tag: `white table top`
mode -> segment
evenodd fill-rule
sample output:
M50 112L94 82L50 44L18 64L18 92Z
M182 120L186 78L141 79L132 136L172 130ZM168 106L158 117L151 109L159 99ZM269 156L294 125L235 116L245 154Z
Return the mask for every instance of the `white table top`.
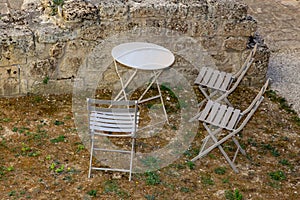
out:
M114 59L118 62L126 66L133 68L145 70L157 70L166 68L172 65L175 59L173 53L167 49L161 46L155 44L142 42L132 42L130 43L124 43L117 46L113 48L111 53Z

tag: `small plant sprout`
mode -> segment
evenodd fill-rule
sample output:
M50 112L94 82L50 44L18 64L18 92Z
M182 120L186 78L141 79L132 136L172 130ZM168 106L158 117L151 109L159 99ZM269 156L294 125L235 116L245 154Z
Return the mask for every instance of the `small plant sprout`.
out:
M195 163L191 161L187 161L186 163L190 170L191 168L191 170L195 169Z
M149 185L156 185L161 183L161 181L159 175L155 172L148 171L144 174L146 174L146 184Z
M280 170L272 172L270 172L269 175L272 180L280 181L282 180L286 180L286 176L284 172Z
M93 190L91 190L86 193L92 197L96 197L97 195L97 190L91 189Z
M228 200L242 200L243 198L242 194L240 193L238 189L233 190L235 191L230 190L226 190L225 193L225 198Z
M220 175L224 175L226 172L226 168L224 167L217 167L219 168L215 168L214 171L216 174Z

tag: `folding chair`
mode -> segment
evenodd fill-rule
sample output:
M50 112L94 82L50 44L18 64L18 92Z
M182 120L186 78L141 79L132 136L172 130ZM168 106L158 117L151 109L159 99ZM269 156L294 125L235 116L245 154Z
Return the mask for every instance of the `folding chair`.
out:
M123 172L129 172L129 182L131 179L132 169L135 144L136 134L138 123L139 116L138 107L137 101L124 100L124 101L103 100L99 100L87 98L87 103L88 111L89 127L89 131L91 139L90 161L89 166L89 171L88 176L90 179L92 170L116 171ZM129 169L102 167L94 167L92 163L92 159L96 151L112 152L114 153L129 154L128 160L129 164ZM107 137L104 139L111 138L129 138L131 141L131 149L127 150L123 148L117 150L115 145L106 145L101 143L101 137Z
M263 95L269 83L269 78L255 98L249 106L242 112L241 110L209 100L204 108L201 112L198 120L203 122L203 124L208 133L208 134L204 139L198 155L190 161L195 161L211 152L214 148L218 147L221 152L234 171L238 173L238 171L234 163L238 153L240 152L244 155L246 155L244 150L239 143L235 137L237 133L241 131L250 119L264 98ZM237 149L235 153L233 159L230 159L222 146L222 144L231 138L237 147ZM220 136L222 131L229 132L229 133L222 137ZM243 119L242 123L238 123Z
M210 68L206 67L202 67L194 83L198 86L200 90L205 97L205 99L199 103L199 107L201 107L205 101L212 100L215 96L220 95L217 100L223 100L230 106L232 106L227 97L234 91L241 81L250 67L254 59L255 54L257 49L257 43L254 47L245 61L241 68L238 72L234 74L228 73ZM190 121L194 121L199 115L195 115ZM222 95L225 94L227 95Z

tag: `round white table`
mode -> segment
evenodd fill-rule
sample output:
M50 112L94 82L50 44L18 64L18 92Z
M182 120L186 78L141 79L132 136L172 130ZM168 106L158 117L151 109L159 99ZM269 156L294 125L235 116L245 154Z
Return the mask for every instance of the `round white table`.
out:
M122 89L115 98L114 100L120 100L124 97L127 101L126 88L135 76L138 70L151 70L153 74L151 82L143 93L138 99L139 103L142 103L156 98L160 98L164 112L166 117L166 121L169 123L166 111L161 92L158 81L158 78L163 71L165 69L171 66L175 59L173 53L169 50L161 46L152 43L140 42L130 42L121 44L113 48L111 53L114 60L115 68L121 83ZM119 63L135 70L134 72L125 84L124 84L121 76L118 69L118 63ZM143 98L150 88L154 83L154 81L157 85L159 95L144 99ZM120 97L123 92L124 96L120 98Z
M124 43L117 46L112 49L112 55L115 60L120 63L126 66L137 69L144 70L160 70L168 67L172 65L175 59L173 53L167 49L161 46L152 43L138 42L132 42L130 43Z

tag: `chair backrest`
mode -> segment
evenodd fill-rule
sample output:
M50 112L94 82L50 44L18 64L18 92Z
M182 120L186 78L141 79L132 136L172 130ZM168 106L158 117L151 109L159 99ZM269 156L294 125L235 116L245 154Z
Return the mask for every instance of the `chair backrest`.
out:
M257 42L254 47L249 54L247 58L241 68L238 72L234 74L234 76L236 80L234 84L229 91L230 94L235 88L236 88L243 78L252 64L254 60L254 56L256 52L257 48Z
M107 132L102 135L118 137L127 136L132 135L130 136L135 136L136 131L139 117L138 107L137 101L127 101L123 100L121 101L105 100L101 100L88 98L87 100L89 115L89 126L90 130L96 132L94 133L101 132ZM109 133L119 133L116 135L112 135Z
M254 47L248 56L246 60L241 68L238 72L234 74L234 76L236 80L230 89L225 93L215 100L216 101L218 102L219 101L230 95L237 87L245 75L252 64L254 60L254 58L253 58L256 52L257 48L257 42Z
M236 73L234 75L235 78L243 76L241 77L243 77L251 65L251 63L249 66L250 61L252 64L253 60L253 59L257 50L257 44L258 46L257 42L249 54L247 58L239 71Z
M270 79L267 79L267 80L261 89L252 102L248 107L248 108L244 110L241 114L241 116L245 116L247 114L246 118L244 119L242 123L238 128L237 130L241 130L247 123L255 112L264 98L263 96L269 84Z

